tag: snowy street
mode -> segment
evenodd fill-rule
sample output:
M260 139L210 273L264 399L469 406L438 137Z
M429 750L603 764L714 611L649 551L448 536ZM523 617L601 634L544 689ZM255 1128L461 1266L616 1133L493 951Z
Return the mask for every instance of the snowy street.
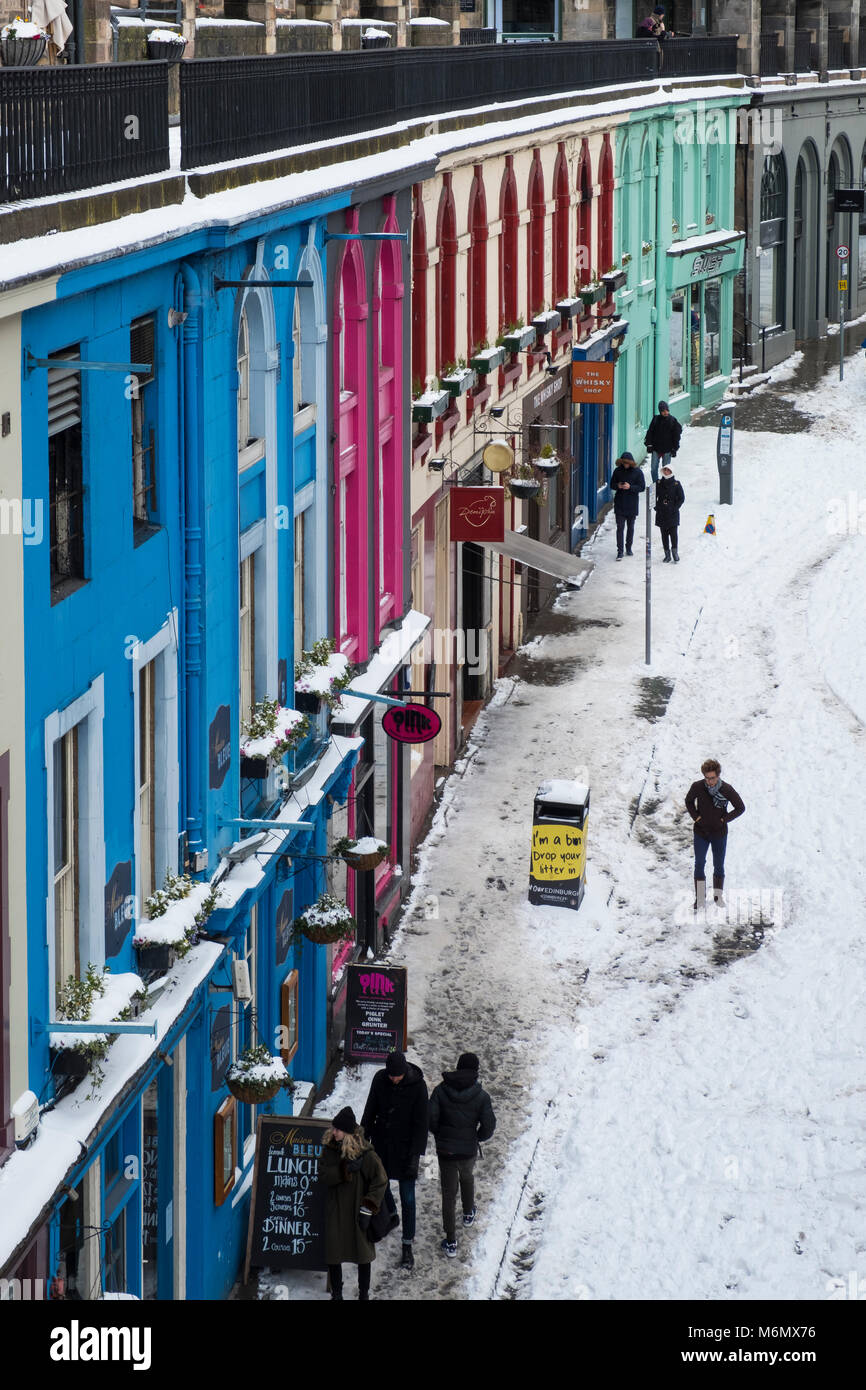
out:
M476 1170L479 1221L458 1235L459 1259L442 1257L438 1172L431 1144L421 1169L415 1274L398 1272L399 1242L381 1244L373 1273L373 1298L454 1299L821 1299L849 1297L866 1275L864 1207L863 957L866 940L861 821L852 804L866 761L864 660L866 541L856 528L866 389L862 360L853 360L841 385L830 376L796 405L813 423L801 434L737 433L733 508L719 507L714 428L687 428L676 464L685 492L678 565L662 565L657 530L653 532L653 661L644 666L644 503L631 557L616 565L612 516L583 553L596 567L582 591L562 595L475 726L469 753L452 776L421 854L412 897L390 959L409 968L409 1059L420 1064L431 1088L463 1049L478 1052L499 1125ZM586 896L578 913L527 905L527 882L533 794L551 776L582 779L591 785ZM729 835L725 913L692 914L691 826L682 798L707 756L716 757L747 807ZM348 1102L360 1114L375 1067L345 1069L318 1115L329 1116ZM323 1276L291 1276L280 1293L276 1274L260 1280L262 1297L325 1297ZM718 534L702 534L712 511Z

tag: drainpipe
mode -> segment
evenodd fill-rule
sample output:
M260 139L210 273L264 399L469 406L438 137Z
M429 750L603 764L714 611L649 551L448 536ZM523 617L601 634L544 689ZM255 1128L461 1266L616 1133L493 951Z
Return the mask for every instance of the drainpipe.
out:
M202 295L198 274L188 263L182 262L180 267L184 288L184 306L187 316L183 326L182 365L183 433L183 483L185 517L184 546L185 689L186 703L185 739L186 743L186 827L188 860L194 865L196 855L204 850L202 795L201 742L203 725L202 704L202 563L201 496L200 380L199 351L201 336Z

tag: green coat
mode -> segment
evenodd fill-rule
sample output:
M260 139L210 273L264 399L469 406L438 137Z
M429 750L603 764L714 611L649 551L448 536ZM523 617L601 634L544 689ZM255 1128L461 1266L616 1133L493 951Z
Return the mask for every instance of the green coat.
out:
M328 1265L370 1263L375 1257L375 1247L358 1225L358 1216L363 1203L378 1212L388 1184L386 1172L378 1156L363 1136L363 1131L358 1128L354 1135L339 1143L331 1137L326 1137L322 1148L321 1177L326 1187L325 1254ZM354 1172L346 1172L344 1154L347 1150L350 1157L363 1157L360 1169Z

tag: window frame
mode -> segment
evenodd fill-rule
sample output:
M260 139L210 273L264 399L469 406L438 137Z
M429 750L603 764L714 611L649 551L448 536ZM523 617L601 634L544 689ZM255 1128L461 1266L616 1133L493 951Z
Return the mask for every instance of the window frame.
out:
M280 986L280 1023L283 1038L292 1039L285 1047L281 1047L280 1054L284 1065L288 1066L299 1050L299 971L295 968L288 972ZM290 1027L294 1022L294 1028Z
M237 1101L232 1097L227 1097L217 1109L214 1115L214 1204L219 1207L224 1204L235 1186L237 1178L238 1135L237 1118ZM226 1156L231 1161L226 1165Z
M130 361L138 361L144 352L144 346L139 346L136 337L137 332L146 337L146 325L152 325L150 349L151 371L147 376L134 375L132 379L131 414L133 521L134 545L138 545L160 530L159 515L157 457L157 422L159 395L156 383L157 351L157 313L153 312L134 318L130 325Z
M53 371L65 374L74 382L77 395L77 421L55 431L50 431L50 411L45 411L49 429L48 439L49 555L49 575L52 607L87 582L86 529L86 495L84 461L84 395L81 373L71 369L48 367L46 382L49 397ZM49 360L80 360L82 344L78 343L48 353ZM58 539L61 515L64 519L64 540ZM63 565L57 563L61 547L66 558ZM60 487L61 477L67 485Z

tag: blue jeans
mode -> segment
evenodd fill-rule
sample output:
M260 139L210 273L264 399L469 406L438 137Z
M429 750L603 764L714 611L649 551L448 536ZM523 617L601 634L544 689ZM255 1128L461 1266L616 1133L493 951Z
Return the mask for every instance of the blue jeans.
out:
M659 469L670 464L671 458L670 452L661 455L653 450L651 460L651 478L654 485L658 483L659 473Z
M416 1226L416 1208L415 1179L399 1180L399 1190L402 1218L401 1240L405 1242L410 1242L414 1239ZM384 1199L388 1210L396 1213L397 1207L389 1182Z
M694 848L695 860L694 877L699 880L705 880L705 867L708 850L712 847L714 877L715 876L723 879L727 834L707 838L694 831Z

